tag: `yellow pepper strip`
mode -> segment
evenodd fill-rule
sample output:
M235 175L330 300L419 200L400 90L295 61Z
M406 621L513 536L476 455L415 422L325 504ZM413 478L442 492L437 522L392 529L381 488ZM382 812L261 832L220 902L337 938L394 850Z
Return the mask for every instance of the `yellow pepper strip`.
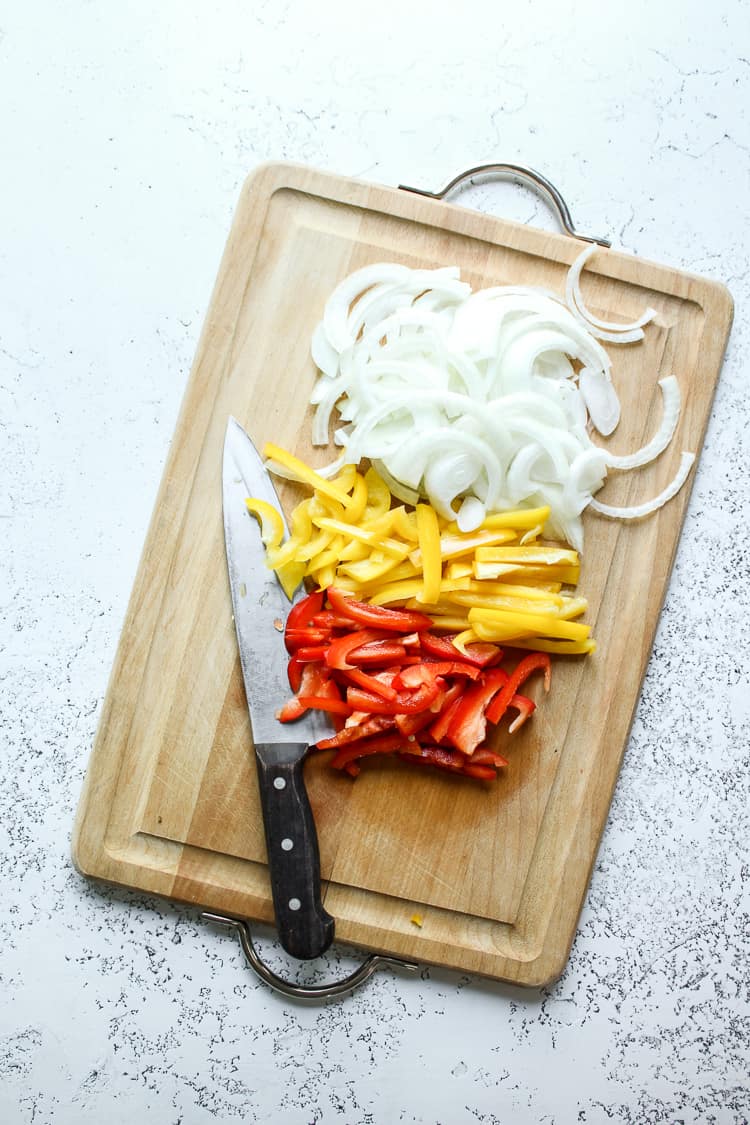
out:
M523 565L528 566L577 566L579 562L577 551L572 550L545 546L526 547L478 546L475 552L475 562L480 562Z
M519 541L522 546L535 542L542 533L543 529L543 525L539 524L533 528L528 530L521 536Z
M440 531L436 511L429 504L419 504L416 508L416 522L422 570L422 600L426 603L432 603L438 599L441 587L442 569Z
M559 594L560 583L534 586L526 586L519 583L505 583L488 580L480 581L472 580L469 585L468 590L484 596L494 595L534 601L553 602L560 607L565 599Z
M512 531L498 530L485 532L480 531L470 536L456 535L442 535L440 541L440 553L443 560L452 559L475 552L479 548L489 548L515 539L515 535ZM410 554L411 561L417 565L421 565L422 559L421 550L417 549Z
M433 630L454 633L459 633L464 630L466 630L467 622L466 618L456 616L432 614L428 613L433 623Z
M407 512L403 505L392 510L390 514L393 518L393 532L399 535L404 539L416 543L418 542L418 533L415 514Z
M291 600L296 590L301 583L305 575L306 569L305 564L292 561L286 563L275 569L278 578L288 598Z
M462 623L456 618L432 618L433 629L438 631L443 630L455 633L455 636L451 638L455 646L465 656L467 655L466 646L478 640L479 640L475 631L466 628L466 621Z
M532 583L547 583L556 584L558 591L561 584L577 585L580 572L578 567L559 567L555 566L543 567L526 567L522 565L495 563L487 563L475 562L473 567L475 578L481 581L488 579L493 580L501 579L506 583L517 582L527 584Z
M426 602L423 597L423 578L415 578L414 579L397 582L390 582L379 588L377 592L367 599L373 604L382 604L414 598L423 606L427 604L434 604L436 599ZM455 589L465 589L469 579L441 580L437 593L439 597Z
M345 507L351 503L350 499L342 488L328 481L306 465L298 458L272 443L266 443L263 450L264 457L273 461L294 474L294 478L309 485L318 492L342 503Z
M316 570L330 566L337 566L340 558L340 554L344 544L343 536L339 536L332 539L326 549L320 552L311 559L309 561L310 568Z
M344 517L348 523L358 523L363 518L367 503L368 497L368 491L365 479L361 474L355 472L351 493L350 501L346 509Z
M465 560L458 560L447 564L444 571L445 577L450 578L469 577L473 575L473 564Z
M389 510L391 502L391 494L386 484L375 470L371 466L365 474L365 480L367 487L367 504L365 510L365 518L372 519L384 514Z
M326 589L334 584L336 572L336 567L332 565L315 572L313 576L317 587L321 589Z
M456 604L471 608L507 609L511 611L549 615L556 617L562 617L561 608L555 601L545 601L495 595L484 595L473 592L459 592L449 595L450 600Z
M522 635L537 633L542 637L581 640L588 638L590 631L590 626L539 614L528 614L513 611L473 608L468 611L468 620L475 628L480 624L487 629L497 625L500 629L508 626L517 627Z
M378 531L368 530L345 523L347 522L322 517L318 517L312 521L323 530L361 541L375 549L385 551L399 559L404 559L411 549L411 545L405 545L389 537L383 537Z
M537 524L544 525L549 517L550 509L547 505L532 509L519 509L511 511L495 513L485 518L481 526L483 529L502 528L527 529L534 528Z
M348 562L357 562L368 559L372 552L370 547L366 544L352 538L341 550L340 559L341 563Z
M558 616L562 619L569 620L582 614L588 609L588 602L586 598L582 597L573 597L569 598L565 598L563 606L558 612Z
M302 562L310 562L318 554L328 547L334 537L334 532L327 530L321 530L317 535L310 539L297 550L294 555L295 561Z
M257 518L260 524L261 541L267 549L273 550L281 544L285 531L283 519L277 509L271 504L261 499L255 498L247 498L245 502L249 512Z
M344 573L359 583L364 584L379 580L398 566L398 559L392 556L387 558L380 552L372 552L368 558L339 567L339 573Z
M509 642L512 647L561 655L589 654L595 652L597 647L595 640L591 638L579 641L546 639L546 638L533 637L531 638L516 638ZM495 637L491 636L489 631L485 634L484 627L479 626L476 635L476 640L489 640L494 643Z

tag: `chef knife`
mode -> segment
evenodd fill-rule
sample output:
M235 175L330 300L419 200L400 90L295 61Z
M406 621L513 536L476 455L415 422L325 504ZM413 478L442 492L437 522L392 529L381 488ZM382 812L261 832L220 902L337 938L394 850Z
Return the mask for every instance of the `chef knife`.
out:
M282 724L275 715L291 694L287 673L288 656L284 643L284 624L291 606L273 571L267 567L258 522L248 511L244 500L250 496L267 501L285 518L271 480L254 445L237 420L230 417L226 432L223 460L223 509L227 562L238 645L254 743L274 908L280 941L286 951L300 959L312 959L326 950L334 937L334 922L321 903L319 853L316 829L303 778L303 761L310 746L331 732L327 721L321 713L307 710L296 722ZM292 600L296 601L306 593L301 585Z

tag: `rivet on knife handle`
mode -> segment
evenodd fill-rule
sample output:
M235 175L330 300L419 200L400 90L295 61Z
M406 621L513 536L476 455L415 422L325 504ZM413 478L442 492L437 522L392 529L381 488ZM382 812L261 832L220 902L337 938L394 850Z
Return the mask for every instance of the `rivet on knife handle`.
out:
M334 919L324 910L320 896L320 869L318 843L312 814L302 775L304 747L290 743L286 755L277 744L273 749L276 761L270 763L265 754L263 745L255 744L274 907L280 942L285 950L298 959L311 959L323 953L331 944L334 934Z

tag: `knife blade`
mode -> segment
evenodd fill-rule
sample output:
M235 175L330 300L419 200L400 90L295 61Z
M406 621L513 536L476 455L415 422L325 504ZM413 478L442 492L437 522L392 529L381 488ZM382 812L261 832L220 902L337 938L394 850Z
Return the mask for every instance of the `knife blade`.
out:
M323 714L309 710L293 723L282 724L275 715L291 694L287 673L288 656L284 643L284 626L291 604L271 569L267 567L258 522L248 511L244 501L251 496L267 501L284 517L275 489L252 441L237 420L230 417L225 436L222 479L225 544L231 594L241 665L253 736L274 909L280 941L287 952L300 959L312 959L326 950L334 937L334 921L322 906L317 833L303 778L303 762L309 748L331 731ZM305 595L304 587L298 587L292 602Z

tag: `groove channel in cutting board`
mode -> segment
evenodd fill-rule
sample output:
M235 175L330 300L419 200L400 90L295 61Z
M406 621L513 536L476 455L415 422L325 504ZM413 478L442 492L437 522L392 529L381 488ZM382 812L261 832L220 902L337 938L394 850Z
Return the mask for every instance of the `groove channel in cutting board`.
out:
M220 497L221 448L228 414L236 415L259 446L271 439L320 464L332 454L309 447L309 393L315 376L308 344L326 296L344 275L371 261L392 260L422 266L457 264L473 287L507 283L542 285L561 291L566 269L580 249L574 240L288 164L262 168L246 185L221 268L125 624L77 822L75 860L87 873L231 913L268 920L271 915L260 809L226 576ZM555 662L552 691L529 722L511 742L509 768L493 787L387 762L364 769L356 782L327 769L328 755L315 755L305 768L318 828L327 907L336 915L338 937L366 947L531 984L550 978L564 965L627 737L687 501L687 490L654 518L631 527L588 516L580 590L587 596L600 650L593 658ZM624 418L611 445L618 451L640 446L656 426L660 409L658 379L675 371L685 400L678 436L668 452L646 470L607 483L607 502L622 503L658 491L675 470L681 448L699 449L731 319L731 304L721 286L612 252L597 256L585 280L588 303L605 317L630 319L650 303L660 314L639 347L610 347ZM287 506L297 497L291 485L279 489ZM408 921L417 907L424 916L421 930Z

